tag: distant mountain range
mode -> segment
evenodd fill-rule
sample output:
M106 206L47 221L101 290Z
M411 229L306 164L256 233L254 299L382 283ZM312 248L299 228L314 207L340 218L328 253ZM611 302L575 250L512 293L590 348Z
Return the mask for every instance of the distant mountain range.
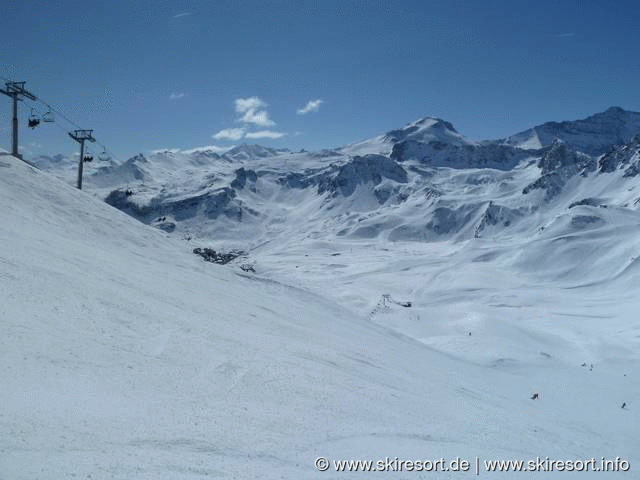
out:
M160 151L147 155L140 154L119 165L112 162L94 168L85 178L85 188L141 221L181 235L232 242L246 248L282 237L327 238L334 236L386 240L432 241L535 234L548 227L559 215L591 208L589 215L597 219L600 206L634 209L640 193L629 180L640 171L639 148L640 114L615 107L582 120L546 123L504 139L475 142L463 136L448 121L427 117L377 137L340 148L318 152L298 152L255 145L240 145L222 154L202 148L188 152ZM56 156L35 158L36 165L72 180L73 161ZM583 228L590 228L599 224L596 220Z

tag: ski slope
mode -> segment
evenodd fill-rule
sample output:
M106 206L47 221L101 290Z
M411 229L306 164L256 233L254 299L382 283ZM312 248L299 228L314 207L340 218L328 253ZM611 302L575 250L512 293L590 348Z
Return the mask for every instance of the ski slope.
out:
M556 279L519 275L514 262L515 249L487 244L463 250L454 243L402 244L391 254L382 246L313 242L261 260L261 275L243 275L236 265L210 265L191 253L192 245L139 222L104 203L8 155L0 156L0 363L0 479L67 478L161 479L230 478L368 478L367 474L320 472L314 468L314 459L455 459L553 459L622 458L631 463L631 471L593 474L597 478L639 478L639 324L635 311L638 278L631 265L616 282L584 289L567 289ZM472 478L474 472L378 473L389 478ZM396 300L413 300L415 307L385 306L369 309L373 292L390 293ZM480 477L521 478L563 474L480 473ZM350 248L347 274L323 263L340 264ZM541 240L540 262L550 247ZM313 272L296 277L296 266Z

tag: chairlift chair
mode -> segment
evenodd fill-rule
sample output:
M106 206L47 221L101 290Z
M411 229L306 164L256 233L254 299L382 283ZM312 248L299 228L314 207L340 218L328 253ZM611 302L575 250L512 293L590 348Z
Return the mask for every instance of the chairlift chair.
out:
M88 149L83 158L83 162L87 163L88 162L92 162L94 158Z
M99 154L99 160L103 162L107 162L107 161L111 160L111 158L109 154L107 153L106 149L102 149L104 150Z
M38 116L34 113L34 109L32 107L31 112L28 121L28 127L32 129L33 129L40 124L40 120Z
M55 118L53 113L50 108L41 116L43 122L47 123L51 123L55 122Z

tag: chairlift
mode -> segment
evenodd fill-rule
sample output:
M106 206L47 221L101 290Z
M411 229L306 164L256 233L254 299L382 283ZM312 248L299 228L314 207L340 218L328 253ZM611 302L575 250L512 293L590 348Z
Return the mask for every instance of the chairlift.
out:
M101 162L106 162L112 159L111 158L111 157L106 150L107 149L103 149L103 150L99 155L99 157L98 157Z
M31 112L28 121L28 127L32 129L33 129L40 124L40 120L38 116L34 113L34 109L32 107Z
M88 150L84 156L83 161L83 162L87 163L88 162L92 162L94 158L92 154L91 154Z
M51 123L55 122L55 118L53 113L50 108L41 116L43 122L47 123Z

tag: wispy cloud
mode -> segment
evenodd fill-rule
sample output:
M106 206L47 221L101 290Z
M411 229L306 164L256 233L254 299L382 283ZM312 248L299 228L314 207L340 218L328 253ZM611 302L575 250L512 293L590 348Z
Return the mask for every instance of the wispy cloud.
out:
M245 137L249 139L259 139L264 138L273 139L277 139L281 138L286 135L286 133L273 131L269 130L264 130L260 131L250 132L246 133Z
M189 11L190 12L184 12L174 15L173 18L175 19L184 17L189 16L193 13Z
M236 120L240 122L253 124L264 127L269 127L277 125L274 121L270 119L266 108L268 105L258 97L254 96L249 98L239 98L235 100L235 108L237 113L242 116Z
M243 128L229 128L221 130L212 136L215 140L226 140L237 141L241 139L245 136L246 130Z
M320 106L324 101L321 99L315 99L317 100L312 100L308 101L306 105L302 108L297 109L297 114L302 115L308 114L309 113L316 112L319 110Z
M170 94L169 99L172 100L178 100L182 99L187 95L183 92L174 92Z

